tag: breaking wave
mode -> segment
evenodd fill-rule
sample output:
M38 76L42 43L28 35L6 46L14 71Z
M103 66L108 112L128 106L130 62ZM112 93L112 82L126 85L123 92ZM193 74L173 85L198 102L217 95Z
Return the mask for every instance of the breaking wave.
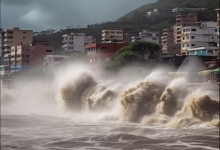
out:
M196 124L206 123L212 126L219 126L219 95L206 87L209 87L205 84L206 88L204 88L204 84L189 84L187 78L188 77L174 77L170 78L170 76L164 74L164 72L154 71L150 73L150 75L140 80L135 80L135 78L127 82L119 83L117 78L117 83L113 80L107 80L101 79L92 72L85 69L81 68L72 72L68 71L66 72L62 70L62 73L57 75L53 82L49 83L44 87L45 84L44 83L40 84L37 81L38 87L43 87L42 91L38 89L38 94L34 93L23 93L23 96L29 96L30 99L37 95L37 102L41 98L41 103L46 101L56 103L59 109L63 112L72 114L87 113L96 113L104 119L115 119L127 122L142 123L140 124L147 125L157 123L176 128L187 127ZM8 99L15 99L18 97L5 94L4 97ZM53 87L45 96L45 89L48 89L52 85ZM29 87L24 91L28 91L30 87ZM50 97L48 101L48 93L49 93ZM37 107L41 108L42 104ZM44 109L47 110L48 106Z

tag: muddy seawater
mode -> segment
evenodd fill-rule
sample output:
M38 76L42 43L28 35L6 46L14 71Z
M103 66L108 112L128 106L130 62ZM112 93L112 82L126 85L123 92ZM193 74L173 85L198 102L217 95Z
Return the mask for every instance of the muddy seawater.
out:
M156 150L160 149L165 150L189 150L193 149L198 150L206 149L211 150L219 150L219 85L216 83L189 83L189 76L184 76L170 77L166 71L153 71L147 74L143 77L138 75L128 78L122 75L107 80L96 75L91 71L87 69L83 69L79 67L80 69L72 69L68 68L55 72L53 78L49 80L41 77L15 81L13 83L13 88L9 89L3 89L1 93L1 150L67 150L78 149L82 150L99 149L111 149L122 150L137 149Z

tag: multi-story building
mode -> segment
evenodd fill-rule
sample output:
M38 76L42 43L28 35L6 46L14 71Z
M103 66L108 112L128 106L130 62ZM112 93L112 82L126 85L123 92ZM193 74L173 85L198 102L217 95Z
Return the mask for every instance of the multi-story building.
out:
M131 37L132 41L132 42L139 41L144 41L151 42L157 44L161 43L160 42L159 32L154 32L147 30L141 30L143 31L139 33L139 36L135 36Z
M167 29L163 29L163 37L162 35L161 39L162 53L167 54L180 54L180 49L181 51L180 44L174 44L173 28L169 28Z
M11 53L9 54L10 53L5 54L4 60L5 72L9 74L9 73L20 70L27 69L31 67L43 67L44 65L44 57L47 55L52 55L54 52L54 48L51 46L49 46L48 42L42 41L36 41L31 43L28 45L24 45L12 46L11 49Z
M123 30L102 30L102 43L112 43L110 42L122 43L123 41Z
M12 29L8 29L2 30L2 51L3 55L6 54L10 54L11 51L10 51L11 46L16 46L21 44L26 45L31 44L29 43L33 42L33 30L20 30L19 28L15 27Z
M63 38L63 42L62 40L63 45L62 47L64 52L84 52L85 50L85 45L93 42L92 36L86 36L85 33L73 33L69 34L66 34L62 36Z
M182 33L181 44L181 54L184 55L207 55L216 56L216 53L218 53L217 48L217 26L216 22L199 22L197 27L183 27L181 33ZM209 47L207 48L204 47Z
M115 57L115 52L122 48L123 47L128 45L128 43L94 43L90 44L87 44L86 46L87 58L90 63L91 64L98 67L110 62L113 61L114 55Z
M131 32L125 33L123 38L124 40L124 42L131 42L132 41L131 37L136 36L138 36L140 31L135 31L137 32Z
M44 57L44 70L46 71L50 71L54 70L54 68L64 59L68 57L64 55L48 55Z
M197 24L197 14L195 13L188 13L190 14L178 15L176 17L176 22L173 28L174 30L174 44L180 44L181 42L181 31L183 27L187 27L189 26L193 27L194 25L196 28Z

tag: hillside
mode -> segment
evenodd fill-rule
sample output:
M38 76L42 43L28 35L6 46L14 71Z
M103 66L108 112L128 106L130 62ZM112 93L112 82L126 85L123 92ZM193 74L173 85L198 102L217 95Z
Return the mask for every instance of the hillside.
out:
M147 21L147 23L151 23L150 21L157 19L156 20L155 22L157 22L157 20L161 20L174 21L176 13L172 13L172 9L174 8L181 7L202 8L206 8L210 9L206 11L201 11L197 12L200 20L208 20L212 19L209 17L215 17L214 19L216 19L216 13L214 10L215 9L218 7L219 7L219 0L211 0L213 1L205 0L159 0L155 3L147 4L139 8L134 10L127 14L119 18L116 22L129 22L131 21L136 22L143 21ZM160 15L151 17L146 17L148 11L150 11L154 9L158 9L160 13ZM181 12L184 13L188 13L186 12Z
M156 30L161 32L163 28L167 28L172 26L175 22L175 17L178 13L172 13L172 9L178 7L182 7L207 8L209 9L205 11L201 11L197 12L199 21L216 21L216 13L215 9L219 6L219 0L211 0L211 2L208 0L159 0L155 3L151 3L143 6L121 17L114 22L106 22L88 25L86 28L74 28L64 29L57 31L50 29L38 33L34 36L34 40L44 40L49 41L49 43L55 47L55 53L60 55L62 44L62 35L72 32L79 33L86 33L86 35L90 35L99 40L101 39L101 31L105 29L122 29L125 33L131 31L141 29L147 29L155 31ZM161 14L150 17L146 16L147 12L157 8ZM184 13L189 13L187 12L181 12Z

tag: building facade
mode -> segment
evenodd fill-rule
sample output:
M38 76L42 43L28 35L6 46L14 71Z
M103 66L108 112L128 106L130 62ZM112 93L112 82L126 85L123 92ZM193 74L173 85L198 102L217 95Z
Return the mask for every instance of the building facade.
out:
M62 36L63 38L62 44L63 43L62 47L63 51L68 53L69 52L84 52L85 50L85 45L89 43L92 43L93 41L92 36L86 36L85 33L73 33L69 34L66 34Z
M140 31L138 32L139 31L135 32L129 32L124 34L124 39L123 37L124 41L125 42L131 42L132 41L131 37L137 37L138 36Z
M167 29L163 29L163 37L162 35L161 39L162 53L167 54L180 54L181 47L180 44L174 44L173 28L169 28Z
M123 47L128 45L128 43L91 43L93 44L88 44L86 45L87 59L91 65L99 67L112 61L115 56L115 52L122 48Z
M44 70L47 71L53 71L56 66L64 59L68 57L64 55L48 55L44 57Z
M12 72L20 70L28 69L32 67L43 67L44 65L44 57L47 55L52 55L54 52L54 48L51 46L49 46L48 42L42 41L35 41L28 45L23 45L13 46L12 45L10 55L9 53L5 54L4 59L5 72L8 74L9 74Z
M203 47L216 47L217 50L217 27L216 22L200 22L197 27L186 27L182 28L181 33L182 34L181 39L181 55L196 54L192 51L196 51L195 50L194 48ZM217 53L213 52L213 55ZM205 49L203 48L203 49L205 53ZM192 52L190 52L191 50Z
M219 56L219 52L217 48L218 47L210 47L206 46L208 47L200 47L194 48L190 48L188 52L188 55L192 55L203 56Z
M3 59L5 54L10 54L11 46L16 46L21 44L21 43L26 45L30 44L33 40L33 30L21 30L17 27L12 28L14 29L1 29L1 34L0 41L1 39L0 46L1 50L2 62L3 64Z
M176 17L176 22L173 28L174 30L174 44L180 44L181 42L181 31L183 27L188 27L188 26L192 27L196 27L197 25L197 13L188 13L190 14L178 15Z
M119 43L123 43L123 30L102 30L102 43L109 43L113 42L112 43L114 42Z
M159 44L160 43L160 39L159 32L154 32L147 30L141 30L143 31L139 32L139 36L135 36L131 37L132 41L132 42L139 41L144 41L151 42L157 44Z

